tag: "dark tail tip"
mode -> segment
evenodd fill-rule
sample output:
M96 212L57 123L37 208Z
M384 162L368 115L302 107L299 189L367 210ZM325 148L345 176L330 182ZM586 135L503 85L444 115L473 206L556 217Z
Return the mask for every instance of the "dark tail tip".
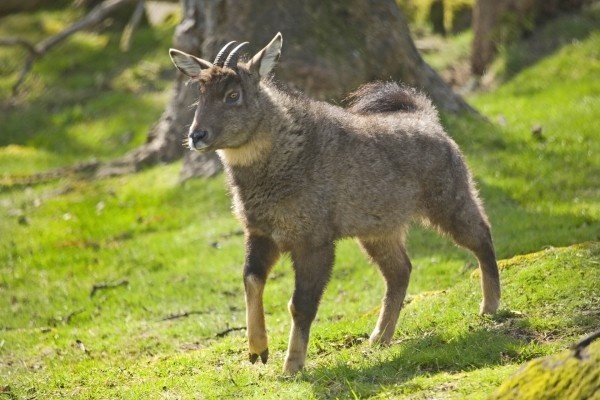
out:
M373 82L362 86L348 96L345 100L349 103L348 110L353 113L358 114L367 114L397 112L422 112L438 115L430 100L423 94L411 87L400 85L394 82Z

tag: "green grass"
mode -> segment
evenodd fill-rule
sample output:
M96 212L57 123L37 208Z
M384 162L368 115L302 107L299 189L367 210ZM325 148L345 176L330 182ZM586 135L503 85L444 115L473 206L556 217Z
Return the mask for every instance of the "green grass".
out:
M149 126L156 120L168 98L167 88L175 73L165 51L170 46L173 23L154 29L143 26L135 32L130 52L124 54L118 50L120 29L102 29L98 32L78 32L52 50L35 64L24 83L18 96L12 97L12 88L26 55L21 48L0 48L0 127L0 161L2 168L0 175L29 174L40 170L72 164L77 161L95 159L106 160L122 154L144 142ZM19 14L3 18L0 27L0 37L21 36L35 43L65 27L79 16L79 12L67 8L62 10L42 11L32 14Z
M172 77L164 49L169 47L172 25L156 30L142 27L135 37L132 53L117 52L118 28L82 34L37 65L16 102L3 93L0 118L0 168L4 177L0 189L0 398L369 398L485 398L526 361L560 351L600 324L600 261L600 143L595 125L599 115L600 35L595 30L516 73L497 90L469 99L491 122L464 116L442 116L449 132L461 146L473 170L491 220L501 268L503 307L495 318L477 316L480 293L474 257L431 232L415 227L408 240L414 267L407 304L401 315L392 347L371 349L365 339L376 321L384 283L352 240L339 242L336 265L312 332L306 371L291 379L281 374L290 323L286 305L294 285L289 259L278 262L268 283L265 300L271 355L268 365L249 365L243 329L218 337L217 333L246 325L241 267L244 256L239 224L233 219L223 177L179 183L180 163L155 167L131 176L89 181L74 176L26 187L15 185L11 178L94 158L113 159L139 144L164 107ZM49 11L2 20L0 37L10 29L33 36L32 27L60 25L77 14ZM0 69L12 64L15 49L0 49ZM0 87L9 89L15 75L2 75ZM542 125L542 138L533 137L531 127ZM93 291L100 283L118 286ZM72 54L73 64L62 58Z
M395 0L413 30L431 30L430 24L432 0ZM443 8L444 6L443 16L444 24L447 31L451 31L452 25L456 12L462 7L474 8L475 0L443 0Z

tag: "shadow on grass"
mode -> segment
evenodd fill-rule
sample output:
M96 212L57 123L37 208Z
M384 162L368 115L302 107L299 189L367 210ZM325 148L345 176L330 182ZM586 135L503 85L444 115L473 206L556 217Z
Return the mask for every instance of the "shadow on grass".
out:
M587 146L578 146L565 149L559 145L545 146L510 130L493 124L469 118L456 118L442 114L444 122L453 138L457 141L470 160L471 167L477 179L477 186L490 220L498 258L502 259L542 249L549 246L563 246L590 240L600 240L600 234L596 228L600 222L591 212L584 212L576 205L575 200L591 203L595 202L587 187L592 188L595 181L595 168L584 161L589 159ZM564 168L564 154L560 151L569 151L575 161L572 168ZM416 253L428 248L415 240L411 240L411 252Z
M596 329L600 313L590 278L599 250L597 242L577 246L567 250L544 252L536 262L522 259L504 271L507 304L518 305L520 312L502 308L494 317L466 318L459 313L453 314L468 297L465 284L443 296L431 299L431 307L407 308L400 322L409 333L389 348L371 349L365 345L336 356L333 362L319 361L320 367L303 373L302 379L310 383L317 398L353 398L367 397L381 393L406 394L428 390L436 391L435 382L449 382L447 377L434 378L439 374L460 374L507 365L517 365L552 352L558 347L566 348L579 337ZM492 385L494 373L486 380L485 372L479 371L482 385ZM580 293L576 299L572 298L572 293ZM414 378L433 378L426 380ZM560 271L555 269L564 266Z
M566 246L590 240L600 240L600 233L597 228L600 221L575 211L558 213L541 212L528 209L512 199L510 194L498 187L480 182L478 187L491 223L494 242L498 259L503 259L544 249L550 247ZM411 258L442 256L447 260L455 259L468 261L471 266L476 267L476 260L469 252L455 246L450 238L442 237L432 230L418 227L413 227L410 232L408 246Z
M410 382L413 378L426 377L440 373L464 373L480 369L510 364L520 364L546 354L536 345L552 340L552 332L541 332L535 329L527 318L515 316L509 310L481 326L470 328L468 334L449 339L437 333L414 339L407 339L391 346L392 355L382 356L382 360L368 360L386 350L380 349L365 352L367 360L358 363L339 363L330 367L322 367L306 371L301 379L311 383L316 398L361 398L376 395L382 391L395 393L407 393L424 390L417 382ZM587 316L582 315L573 318L573 326L576 331L586 332L590 327Z
M24 104L12 105L12 100L0 101L0 109L5 109L0 115L0 125L4 128L0 138L0 147L11 145L30 146L61 156L74 156L78 159L113 156L116 150L120 155L133 146L128 139L140 125L150 127L151 122L138 122L145 117L157 119L164 107L151 101L141 98L139 92L120 87L115 81L125 70L133 68L143 60L150 60L156 49L157 39L150 28L142 27L136 34L136 45L127 53L121 52L118 47L120 32L114 31L105 32L109 43L105 45L91 45L84 41L73 39L63 43L63 55L52 52L36 64L28 80L35 82L29 86L27 80L21 90L38 91L35 81L41 81L42 93L33 95L31 100ZM101 134L101 143L89 144L70 132L75 125L87 125L94 126L104 124L103 131L118 131L110 137L106 132ZM148 87L145 92L159 92L159 87Z
M535 211L527 208L512 199L509 193L493 185L480 184L479 188L488 206L486 207L492 224L493 233L498 259L510 258L515 255L533 252L549 247L565 246L590 240L600 240L600 235L597 229L599 221L575 211L569 212L555 212L557 213Z
M580 41L584 40L597 29L600 19L600 7L584 7L583 12L563 15L545 24L526 39L511 46L506 49L506 55L504 79L508 80L524 69L536 63L558 51L564 46L570 44L575 41Z
M470 371L485 367L492 367L520 359L520 352L526 343L502 331L486 329L476 329L464 336L449 340L435 334L420 338L408 340L398 345L399 349L383 361L363 362L358 365L338 364L332 367L323 367L303 373L303 379L312 383L316 398L349 398L356 397L360 398L375 395L383 390L387 391L389 386L402 386L415 377L424 376L440 373L454 373ZM397 388L399 392L411 391L409 383L405 388Z

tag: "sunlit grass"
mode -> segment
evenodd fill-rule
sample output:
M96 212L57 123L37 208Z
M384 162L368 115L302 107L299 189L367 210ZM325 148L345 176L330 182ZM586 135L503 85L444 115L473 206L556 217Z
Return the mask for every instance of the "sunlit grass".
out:
M599 143L595 127L599 105L597 33L562 48L550 57L522 71L496 91L469 98L489 120L443 115L444 124L463 150L472 168L491 221L500 264L504 298L501 312L494 319L477 315L481 295L473 256L422 227L413 229L408 239L413 268L408 297L391 348L371 348L365 339L376 322L384 281L351 239L338 242L336 265L313 329L306 371L291 379L281 374L290 321L286 305L293 289L293 274L288 257L276 264L264 294L271 355L268 365L249 365L246 354L244 289L241 278L244 249L239 223L233 218L223 177L179 183L180 163L151 168L134 175L100 180L71 177L25 186L14 183L18 177L94 158L111 159L140 144L165 105L172 76L163 49L168 47L172 31L141 28L137 50L123 56L115 49L116 32L87 33L65 47L77 62L71 66L62 58L53 70L51 54L28 79L22 99L0 115L0 392L14 398L227 398L464 398L483 399L526 360L558 351L598 326L599 227L600 219ZM0 49L0 62L4 69L12 50ZM0 88L8 87L13 75L0 78ZM541 137L531 132L539 124Z
M78 32L36 62L16 97L12 97L12 88L26 55L20 48L0 47L0 98L6 111L0 112L0 158L3 162L2 175L29 174L33 172L71 164L84 160L114 158L143 143L150 127L161 113L169 95L167 89L176 74L164 50L169 47L174 26L172 22L158 28L140 27L133 38L131 51L122 54L118 48L120 29L104 29ZM20 14L3 18L0 36L22 36L34 42L74 21L80 14L68 7L66 11L43 11L26 16ZM35 148L34 162L22 164L14 146ZM17 29L17 25L24 25L28 29ZM30 30L38 33L26 35Z

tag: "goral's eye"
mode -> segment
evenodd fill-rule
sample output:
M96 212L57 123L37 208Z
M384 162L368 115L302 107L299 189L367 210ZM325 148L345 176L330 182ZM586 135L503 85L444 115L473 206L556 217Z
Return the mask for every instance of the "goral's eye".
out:
M225 97L225 103L228 104L233 104L237 103L240 97L240 93L236 91L231 91L233 92L229 92Z

